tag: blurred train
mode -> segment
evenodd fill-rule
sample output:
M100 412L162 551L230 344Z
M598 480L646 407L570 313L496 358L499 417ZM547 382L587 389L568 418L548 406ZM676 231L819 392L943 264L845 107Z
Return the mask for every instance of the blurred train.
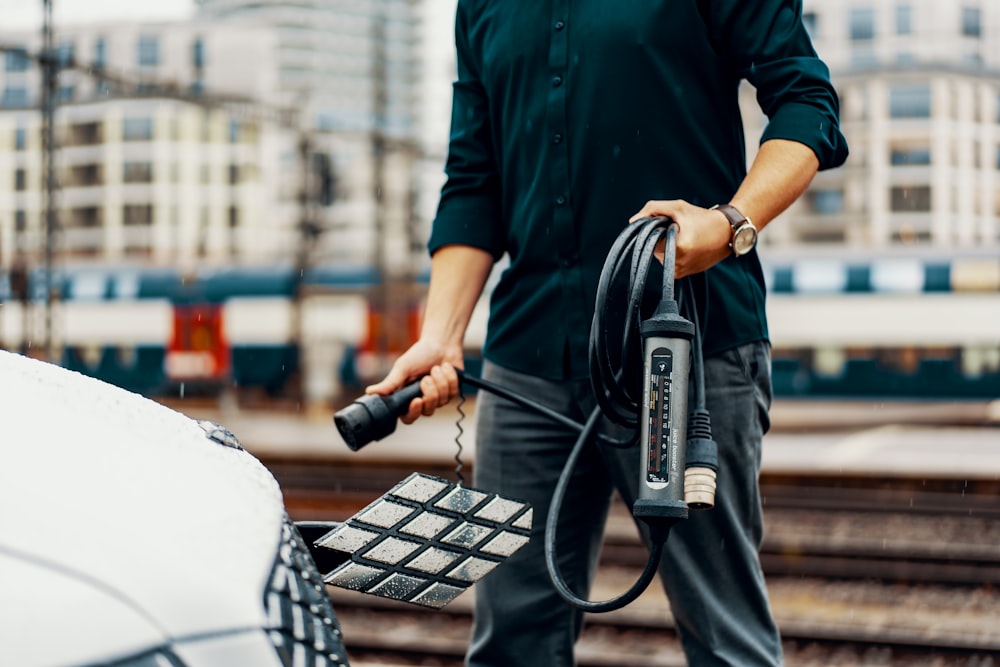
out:
M303 345L333 345L351 357L343 362L351 366L332 370L351 380L356 360L376 345L380 318L369 305L380 281L378 272L367 266L323 265L301 274L291 266L214 268L185 273L172 268L106 267L63 268L53 275L57 296L52 309L52 336L61 352L60 365L149 396L211 394L230 388L262 391L274 397L286 391L300 369ZM26 298L19 298L8 274L0 274L0 347L41 355L45 328L45 273L36 269L27 275ZM401 349L415 334L416 304L410 306L402 335L389 339L393 350Z
M959 258L886 256L876 258L826 257L768 258L765 265L768 285L768 315L773 344L772 369L776 396L931 398L1000 398L1000 256L970 255Z
M188 276L167 268L106 267L62 269L55 280L60 297L53 314L64 366L147 395L176 394L179 390L213 392L225 387L261 390L273 396L284 392L305 364L320 358L337 377L336 385L352 393L383 371L375 351L401 352L417 334L424 276L403 300L405 316L388 333L380 315L371 305L381 277L374 268L363 266L324 265L299 275L292 267L236 267L200 271ZM972 255L963 257L765 257L775 394L784 397L927 398L1000 399L1000 256ZM9 276L0 272L0 346L15 350L24 348L25 335L37 338L44 294L43 275L36 271L29 276L27 309L13 296ZM467 339L468 363L475 366L485 329L485 299L476 310ZM302 297L297 308L293 296L298 289Z

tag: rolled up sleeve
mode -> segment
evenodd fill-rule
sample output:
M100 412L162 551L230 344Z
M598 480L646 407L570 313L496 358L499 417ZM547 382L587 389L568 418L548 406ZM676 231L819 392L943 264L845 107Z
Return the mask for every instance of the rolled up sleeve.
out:
M769 120L760 140L783 139L796 141L811 147L818 159L822 170L842 165L848 154L847 144L840 130L838 96L830 80L829 68L817 55L802 21L801 1L795 0L767 0L760 2L747 2L743 0L709 0L705 14L715 46L722 50L737 74L755 86L759 105Z
M460 3L456 19L456 35L458 80L453 84L453 102L448 155L445 167L446 176L428 245L431 254L445 245L467 245L487 251L496 259L503 255L505 242L500 213L500 182L494 150L488 98L478 75L477 63L470 46L468 32L463 29L462 7Z

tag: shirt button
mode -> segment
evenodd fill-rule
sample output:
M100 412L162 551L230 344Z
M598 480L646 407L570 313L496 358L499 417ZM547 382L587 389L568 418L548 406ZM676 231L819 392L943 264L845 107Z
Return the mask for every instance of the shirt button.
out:
M559 133L555 133L552 138L553 144L557 144L561 143L563 139L563 135Z
M565 26L565 22L561 20L556 20L553 26L555 31L559 31L563 30Z
M558 195L555 199L555 201L556 205L561 206L565 204L567 200L566 196L562 195Z
M559 87L562 83L563 81L561 76L554 76L552 79L552 85L555 87Z

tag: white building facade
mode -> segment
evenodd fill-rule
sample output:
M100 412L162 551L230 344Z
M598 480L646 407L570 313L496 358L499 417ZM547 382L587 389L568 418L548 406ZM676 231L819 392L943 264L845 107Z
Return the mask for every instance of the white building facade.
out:
M1000 247L1000 4L983 0L941 3L928 0L805 0L804 18L818 52L829 65L841 98L842 128L852 152L843 168L819 174L805 196L763 236L768 246L835 245L891 252L895 249L969 250ZM751 112L749 126L758 128L762 120ZM749 142L756 141L753 129L747 131Z
M327 230L315 243L316 260L330 259L369 262L390 271L412 271L422 260L422 240L426 235L426 220L418 210L419 117L423 64L420 51L423 7L434 4L408 0L316 0L288 3L277 0L203 0L199 5L199 15L227 25L266 26L276 32L277 91L303 109L308 125L317 131L318 148L330 154L335 169L337 199L323 219ZM294 163L294 156L286 153L282 162L288 166Z
M60 262L135 262L163 265L267 260L284 241L276 237L267 208L275 194L268 177L278 131L252 114L243 118L212 104L203 91L257 98L273 88L276 72L269 69L272 33L263 29L252 33L206 22L155 24L106 25L59 31L56 42L60 56L81 66L103 67L110 77L102 79L71 67L60 72L55 127L56 205L60 230L56 239ZM0 185L0 260L8 266L16 254L32 264L44 243L44 166L39 104L41 70L25 54L38 53L40 40L34 34L0 36L4 44L24 49L24 53L6 51L0 75ZM170 82L167 93L161 83Z
M88 25L57 30L57 54L68 62L102 67L139 82L123 90L73 68L61 70L56 123L60 259L116 262L127 258L154 264L288 263L297 259L305 221L321 232L308 240L311 262L337 261L407 268L421 259L426 226L417 213L418 103L421 65L418 3L402 0L361 3L332 0L298 3L205 0L195 20L169 23ZM38 254L42 241L43 192L40 105L41 71L28 55L39 53L38 33L0 35L2 45L25 49L0 55L0 192L13 195L0 198L0 254L6 265L15 252ZM333 202L317 203L316 158L331 160ZM252 100L238 114L211 102L219 97ZM294 125L279 121L272 109L294 110ZM168 84L174 95L157 95L151 83ZM310 156L300 152L301 139L308 138Z

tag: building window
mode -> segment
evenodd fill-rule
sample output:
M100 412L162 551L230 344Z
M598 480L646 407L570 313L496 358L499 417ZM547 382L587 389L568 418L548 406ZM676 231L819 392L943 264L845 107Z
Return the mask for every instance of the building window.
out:
M229 143L236 143L240 140L241 128L239 121L235 120L230 120L229 125Z
M874 39L875 33L875 12L874 8L867 7L863 8L855 8L851 9L849 17L849 32L851 40L860 41L866 41Z
M56 60L60 67L69 67L74 63L75 45L71 42L62 42L56 46Z
M890 163L895 166L922 165L931 165L931 155L930 148L925 146L900 146L891 148Z
M844 208L844 194L842 190L838 189L831 189L829 190L815 190L810 192L809 197L812 210L817 213L822 214L834 214L842 212Z
M102 37L98 37L94 44L94 60L93 65L98 68L103 68L106 64L106 40Z
M128 183L151 183L153 180L153 170L151 162L125 162L123 169L123 182Z
M202 38L196 38L192 45L192 64L195 69L203 69L205 62L205 53L204 42Z
M3 90L2 106L9 108L23 108L29 106L29 96L27 88L20 86L8 86Z
M931 188L928 186L896 186L891 188L890 195L890 204L892 212L929 212L931 209Z
M231 164L229 167L229 183L234 186L240 182L240 170L239 166L235 164Z
M804 12L802 18L803 24L811 38L815 38L817 35L817 14L814 12Z
M21 151L25 150L27 142L27 133L25 128L21 127L16 127L14 133L14 142L15 150Z
M907 226L891 233L890 237L892 242L898 244L922 244L931 242L931 233L927 230L917 230Z
M15 191L24 191L27 186L26 170L22 168L15 169L14 178L14 187Z
M59 87L57 94L57 99L58 103L68 103L73 100L74 92L74 87L71 85L65 85Z
M88 228L97 228L102 226L102 222L101 209L95 206L79 208L71 211L71 218L73 226Z
M983 63L982 55L977 51L970 51L962 55L962 63L975 69L979 69Z
M895 12L895 22L896 34L901 35L908 35L912 34L912 9L910 5L906 4L896 5Z
M980 38L981 36L981 13L979 7L962 7L962 34L965 36Z
M27 230L27 219L26 212L22 209L15 210L15 233L22 234Z
M126 117L123 121L123 141L148 141L152 139L153 135L153 122L151 118L139 117Z
M20 72L28 70L30 65L30 61L27 50L20 48L10 50L5 52L5 68L7 72Z
M872 69L878 67L879 61L872 43L861 43L853 48L851 52L851 66L855 69Z
M159 51L159 39L155 36L140 36L137 46L137 61L139 66L155 66L159 65L160 56Z
M147 226L152 224L153 220L153 206L145 203L144 205L125 205L123 208L123 224L130 226Z
M918 84L914 85L894 85L889 88L889 99L890 117L895 118L929 118L931 114L931 92L929 84Z

